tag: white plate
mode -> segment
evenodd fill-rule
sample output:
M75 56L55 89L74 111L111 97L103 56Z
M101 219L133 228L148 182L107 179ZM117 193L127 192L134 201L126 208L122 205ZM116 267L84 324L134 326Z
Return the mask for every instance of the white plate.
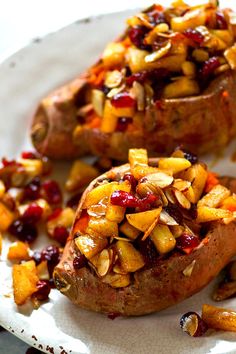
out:
M198 353L236 353L236 335L231 333L216 332L208 336L195 339L187 336L179 329L179 320L182 314L190 310L201 312L202 303L213 303L210 299L212 284L203 291L180 304L169 309L153 315L136 318L118 318L113 321L109 320L106 316L79 309L72 304L56 290L51 292L50 301L42 306L36 311L31 311L27 306L20 308L15 307L12 297L11 280L11 269L5 260L5 252L0 260L0 324L26 342L47 353L94 353L98 354L169 353L193 354ZM52 89L72 78L83 70L95 60L105 44L117 35L123 27L123 22L130 12L124 12L96 18L90 21L83 21L72 25L25 48L13 56L0 66L0 153L9 157L18 155L26 146L30 146L28 135L30 119L39 99ZM231 152L235 150L235 143L225 151L224 156L214 168L219 173L236 175L236 165L230 161ZM236 309L235 300L229 300L219 305ZM42 237L40 247L48 242ZM60 165L61 172L65 166ZM6 250L7 240L4 245ZM5 296L10 293L10 297Z

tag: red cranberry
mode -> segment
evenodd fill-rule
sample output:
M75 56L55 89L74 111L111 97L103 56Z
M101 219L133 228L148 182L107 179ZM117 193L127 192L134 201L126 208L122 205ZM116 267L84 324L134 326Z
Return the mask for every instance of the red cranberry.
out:
M147 13L147 14L149 18L149 22L154 25L161 24L159 23L164 23L166 22L164 13L162 12L164 11L159 11L155 9L151 11Z
M68 229L62 226L57 226L54 230L53 234L53 238L62 245L66 245L65 244L69 235L69 233Z
M139 210L141 211L145 211L151 209L155 204L157 200L158 199L156 195L149 193L150 194L146 194L148 195L142 199L140 199L139 206Z
M203 80L207 80L220 65L220 62L218 58L216 57L211 57L210 59L205 62L199 72L200 76Z
M181 317L180 322L180 326L184 332L185 332L189 335L194 337L198 337L201 336L207 331L208 327L205 321L195 312L188 312Z
M150 46L146 45L144 42L145 35L147 34L149 30L146 27L142 26L134 26L136 27L131 27L128 32L129 37L131 41L137 48L145 50L149 50Z
M51 289L49 282L50 281L44 280L39 280L37 283L37 291L32 295L38 299L38 300L43 301L47 300Z
M62 202L62 194L59 186L57 182L53 180L48 180L44 182L43 182L42 186L45 196L47 200L50 204L58 204Z
M135 196L127 192L118 190L118 191L113 192L111 196L111 202L113 205L117 205L122 207L133 208L138 208L143 211L146 210L150 209L153 204L157 201L157 197L153 194L148 194L145 198L141 199L139 199Z
M21 157L24 159L37 159L38 157L35 152L29 151L25 151L21 153Z
M82 193L78 193L76 194L69 199L66 204L66 206L74 209L77 209L78 205L82 195Z
M133 82L136 81L142 84L143 83L145 82L148 77L148 73L146 71L142 71L142 72L135 73L126 78L126 82L128 86L132 86Z
M227 21L226 20L222 12L218 11L216 13L216 18L217 28L223 30L227 29L228 27Z
M2 163L3 167L14 166L20 166L22 165L14 160L8 160L7 158L3 157L2 159Z
M137 182L133 175L129 173L127 173L123 176L123 180L126 181L130 182L132 190L135 190L137 185Z
M81 255L76 256L73 261L74 270L75 269L79 269L85 266L86 266L87 262L87 260L85 256L81 254Z
M175 240L177 241L176 246L177 248L186 252L189 253L200 244L199 238L197 236L185 233L183 233L183 234Z
M35 262L37 266L39 263L41 263L42 259L42 257L41 252L37 251L36 250L33 254L32 258Z
M183 32L186 38L190 39L195 43L201 45L204 41L204 37L200 32L195 29L190 28L188 29Z
M24 241L29 243L33 242L36 238L38 234L37 230L35 226L29 223L26 223L20 219L17 219L11 224L8 230L10 233L11 234L18 238L19 240Z
M34 179L25 186L24 191L23 199L26 200L35 200L39 198L40 196L40 192L41 182L39 177L35 177Z
M117 125L116 127L116 131L122 132L126 131L130 123L132 123L132 118L125 117L121 117L119 118L118 119Z
M29 223L35 224L36 223L41 219L43 212L43 208L36 204L37 203L33 203L29 205L29 206L25 211L21 218L24 222Z
M113 320L118 317L122 315L121 314L117 312L111 312L109 313L108 313L107 317L112 320Z
M50 245L42 250L41 255L42 253L42 260L46 260L49 262L47 263L55 264L55 265L59 262L60 256L60 252L58 247L54 245Z
M112 97L111 102L112 105L117 108L135 107L136 103L136 101L132 98L128 92L121 92Z
M61 214L62 210L62 208L58 208L54 209L52 213L48 216L47 221L50 221L56 218Z

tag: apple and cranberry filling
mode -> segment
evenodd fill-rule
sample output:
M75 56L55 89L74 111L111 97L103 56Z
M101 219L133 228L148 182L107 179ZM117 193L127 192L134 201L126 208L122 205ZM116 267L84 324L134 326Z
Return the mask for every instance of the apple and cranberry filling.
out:
M174 252L189 254L197 247L207 242L206 230L210 223L217 220L226 224L235 219L236 201L236 196L220 183L215 174L208 171L206 165L198 161L197 157L178 148L171 156L166 158L148 159L147 151L143 149L130 149L129 154L129 164L114 168L94 181L86 191L80 205L81 209L73 228L72 233L76 247L76 254L74 260L74 268L79 269L84 266L88 266L95 271L102 281L113 287L121 288L129 285L135 272L153 266L161 257L167 257Z

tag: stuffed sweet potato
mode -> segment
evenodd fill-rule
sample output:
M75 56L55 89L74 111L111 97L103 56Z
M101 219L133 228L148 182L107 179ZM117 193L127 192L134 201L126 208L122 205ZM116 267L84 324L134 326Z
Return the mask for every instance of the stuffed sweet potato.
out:
M132 149L129 154L129 164L114 168L92 182L84 193L78 208L75 221L61 260L54 270L55 286L74 303L84 308L100 312L113 313L124 315L142 315L161 310L177 303L199 291L212 280L236 253L235 194L220 183L216 176L208 171L205 165L197 161L196 157L178 150L169 158L148 160L146 151L142 149ZM231 181L225 178L224 183L233 186Z
M127 20L128 27L123 35L113 43L109 43L98 62L80 77L60 88L42 100L34 116L31 134L33 143L40 152L54 158L72 158L90 153L101 156L105 156L119 160L127 160L128 148L144 147L152 154L170 153L179 143L184 144L186 148L196 153L214 152L226 145L236 134L236 102L234 98L236 93L236 61L235 26L233 14L230 10L220 10L213 1L205 5L190 7L181 1L177 1L169 8L155 5Z

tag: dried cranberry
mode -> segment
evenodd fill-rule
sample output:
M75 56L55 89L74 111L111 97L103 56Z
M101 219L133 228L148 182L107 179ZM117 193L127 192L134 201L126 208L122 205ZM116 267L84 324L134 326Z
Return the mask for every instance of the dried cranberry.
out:
M207 330L208 328L208 326L204 320L195 312L188 312L181 317L180 322L180 326L184 332L191 336L196 337L202 336Z
M153 204L157 201L157 197L153 194L148 194L145 198L141 199L140 199L133 195L129 193L124 191L119 190L114 192L113 192L111 196L111 202L113 205L117 205L122 207L133 208L138 208L143 211L146 210L150 209Z
M176 205L168 205L170 206L166 206L164 209L169 215L175 219L178 224L181 224L183 220L183 218L180 208Z
M35 224L36 223L41 219L43 212L43 208L36 204L37 203L33 203L28 206L28 207L25 211L21 218L24 222L29 223Z
M136 81L142 84L143 83L145 82L148 77L148 73L145 71L140 71L142 72L135 73L126 78L126 82L128 86L132 86L133 82Z
M185 160L186 159L190 162L192 163L190 164L194 164L198 162L198 157L194 154L186 150L183 151L184 155Z
M39 177L35 177L34 179L25 186L24 191L23 199L26 200L35 200L39 198L40 196L40 194L41 182Z
M148 17L149 17L149 21L151 24L156 25L161 23L165 23L166 22L164 13L162 12L164 11L159 11L155 9L154 10L147 13Z
M62 245L66 245L65 244L69 235L69 233L68 229L62 226L57 226L54 230L53 234L53 238Z
M147 34L149 30L146 27L142 26L133 26L135 27L131 27L128 32L128 35L131 41L137 48L145 50L149 50L150 48L150 46L146 45L144 42L145 35Z
M47 221L50 221L56 218L61 214L62 210L62 208L58 208L54 209L52 213L48 216Z
M145 211L151 209L155 204L158 198L157 196L151 193L148 193L147 196L141 199L140 199L138 208L139 208L140 211Z
M36 153L31 151L25 151L21 153L21 157L24 159L37 159L38 157Z
M119 108L135 107L136 103L136 101L132 98L128 92L121 92L112 97L111 102L111 103L114 107Z
M43 301L47 300L51 289L49 282L50 281L44 280L39 280L37 283L36 288L37 286L37 291L32 295L38 299L38 300Z
M128 173L127 173L123 176L122 180L123 178L123 181L126 181L130 182L132 190L135 190L137 185L137 182L135 178L132 174Z
M199 72L201 80L207 80L220 65L220 62L218 58L216 57L211 57L210 59L205 62Z
M77 209L78 205L82 195L82 193L78 193L76 194L69 199L66 204L66 206L74 209Z
M11 224L8 230L10 233L11 234L18 238L19 240L28 242L29 243L33 242L36 238L38 234L37 230L35 226L29 223L26 223L20 219L17 219Z
M59 186L57 182L53 180L48 180L44 182L43 181L42 188L44 193L42 194L45 194L45 197L50 204L58 204L62 202L62 194Z
M217 28L223 30L227 29L228 27L227 21L226 20L222 12L218 11L216 13L216 20Z
M54 245L50 245L42 250L41 255L42 253L42 260L47 260L49 264L55 264L55 265L59 262L60 256L60 252L58 247Z
M120 117L117 122L116 131L122 132L126 131L130 123L132 123L132 118L124 117Z
M108 313L107 317L112 320L113 320L118 317L122 315L121 314L117 312L111 312L109 313Z
M73 261L73 265L74 269L79 269L83 267L87 264L87 260L85 256L81 254L81 255L76 256Z
M8 160L7 158L3 157L2 160L2 164L4 167L13 166L20 166L21 164L16 162L15 160Z
M147 266L151 266L155 265L156 261L157 261L158 255L157 251L153 243L150 238L146 238L148 239L144 240L145 241L139 240L138 248L143 256L145 261L145 263Z
M189 253L200 244L199 238L196 236L191 234L185 233L184 232L181 236L176 239L176 247L180 250L182 250L188 253Z
M204 36L200 32L195 29L190 28L186 30L183 33L187 38L192 40L195 43L201 45L204 41Z
M35 262L37 266L39 263L41 263L42 259L42 257L41 252L37 251L36 250L33 254L32 258Z

